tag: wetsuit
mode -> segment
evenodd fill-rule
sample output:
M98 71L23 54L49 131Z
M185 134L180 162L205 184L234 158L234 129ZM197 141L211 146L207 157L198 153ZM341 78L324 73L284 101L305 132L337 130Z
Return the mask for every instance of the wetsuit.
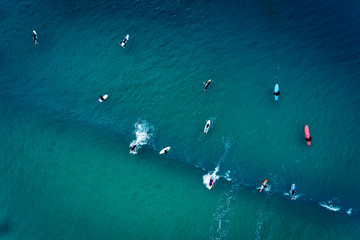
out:
M213 184L214 179L210 179L209 185L210 187L214 185Z
M211 82L212 81L207 81L209 82L206 82L204 90L206 90L210 84Z
M37 36L37 34L35 33L32 34L34 40L34 44L38 43Z
M124 48L127 42L127 39L125 37L121 43L124 43L123 47L124 45Z
M280 91L279 91L275 93L274 91L274 95L279 96L280 95Z

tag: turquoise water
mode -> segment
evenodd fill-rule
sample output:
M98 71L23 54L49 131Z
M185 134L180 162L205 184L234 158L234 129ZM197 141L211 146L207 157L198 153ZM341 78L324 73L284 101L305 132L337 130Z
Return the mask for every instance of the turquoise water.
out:
M358 239L359 229L360 192L356 188L359 165L359 82L359 3L355 1L344 2L276 1L241 2L183 1L81 1L63 2L41 1L2 1L0 28L3 42L1 54L1 131L3 138L1 149L0 237L4 239L297 239ZM210 192L203 183L203 177L213 173L216 167L218 178ZM129 154L129 145L145 135L146 139L134 155ZM310 148L305 144L303 128L308 123L313 140ZM288 191L292 183L296 183L298 196L296 201L290 201ZM198 141L207 119L213 120L209 132L203 140ZM267 178L270 190L259 194L256 189ZM279 102L274 102L273 89L277 82L280 86ZM118 46L125 33L131 37L125 49ZM34 46L31 36L33 28L38 32L39 45ZM211 78L213 81L205 93L201 83ZM157 154L165 146L172 146L167 156ZM97 99L104 94L110 94L106 102L98 104Z

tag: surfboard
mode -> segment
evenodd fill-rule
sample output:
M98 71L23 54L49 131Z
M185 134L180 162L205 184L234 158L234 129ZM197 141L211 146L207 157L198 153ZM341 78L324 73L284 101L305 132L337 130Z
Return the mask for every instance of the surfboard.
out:
M292 197L292 191L295 190L296 190L295 184L292 184L290 191L291 200L294 200L295 199L296 191Z
M108 95L106 94L101 97L105 99L103 100L100 98L99 97L98 103L100 103L107 99Z
M259 189L259 192L261 192L265 189L264 185L265 186L267 182L267 178L262 184Z
M277 83L274 88L274 94L275 101L277 101L279 96L277 95L275 95L275 93L279 92L279 86Z
M211 122L209 119L206 123L206 124L204 128L204 134L208 134L207 133L210 127ZM206 126L209 125L208 127Z
M120 44L120 46L125 47L126 43L123 42L123 40ZM125 37L127 43L128 39L129 41L129 37L128 33Z
M305 125L304 129L305 137L306 138L310 138L310 134L308 125ZM310 146L311 145L311 141L306 140L307 144Z
M170 147L167 147L163 149L159 152L159 154L163 154L166 152L164 151L169 151L170 149Z

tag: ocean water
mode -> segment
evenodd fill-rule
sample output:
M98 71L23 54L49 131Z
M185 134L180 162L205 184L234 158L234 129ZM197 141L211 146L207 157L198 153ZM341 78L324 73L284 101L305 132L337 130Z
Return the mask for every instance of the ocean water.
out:
M358 1L149 1L2 1L0 28L3 46L0 52L1 115L0 234L1 239L277 239L360 239L360 192L357 188L359 164L360 107L359 103L360 5ZM303 127L308 124L313 141L310 147L305 143ZM290 201L289 190L292 183L297 185L297 199ZM269 186L266 192L258 193L256 188L267 178ZM279 100L275 103L273 91L276 82L281 86ZM120 48L119 43L126 34L131 35L126 48ZM31 35L33 28L38 32L39 44L34 46ZM205 186L211 175L215 178L215 186L210 190ZM207 119L212 121L208 134L201 137ZM137 154L129 154L129 146L138 143ZM108 100L100 104L96 101L103 94L109 94ZM165 156L157 153L168 145L172 149ZM214 80L205 92L202 83L209 79Z

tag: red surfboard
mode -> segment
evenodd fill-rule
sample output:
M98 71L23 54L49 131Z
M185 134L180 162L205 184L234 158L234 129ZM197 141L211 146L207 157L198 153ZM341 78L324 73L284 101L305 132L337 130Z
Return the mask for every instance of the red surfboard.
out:
M311 139L311 138L308 125L305 125L304 129L305 137L307 139ZM306 140L307 144L310 146L311 144L311 140L309 141L310 140Z

